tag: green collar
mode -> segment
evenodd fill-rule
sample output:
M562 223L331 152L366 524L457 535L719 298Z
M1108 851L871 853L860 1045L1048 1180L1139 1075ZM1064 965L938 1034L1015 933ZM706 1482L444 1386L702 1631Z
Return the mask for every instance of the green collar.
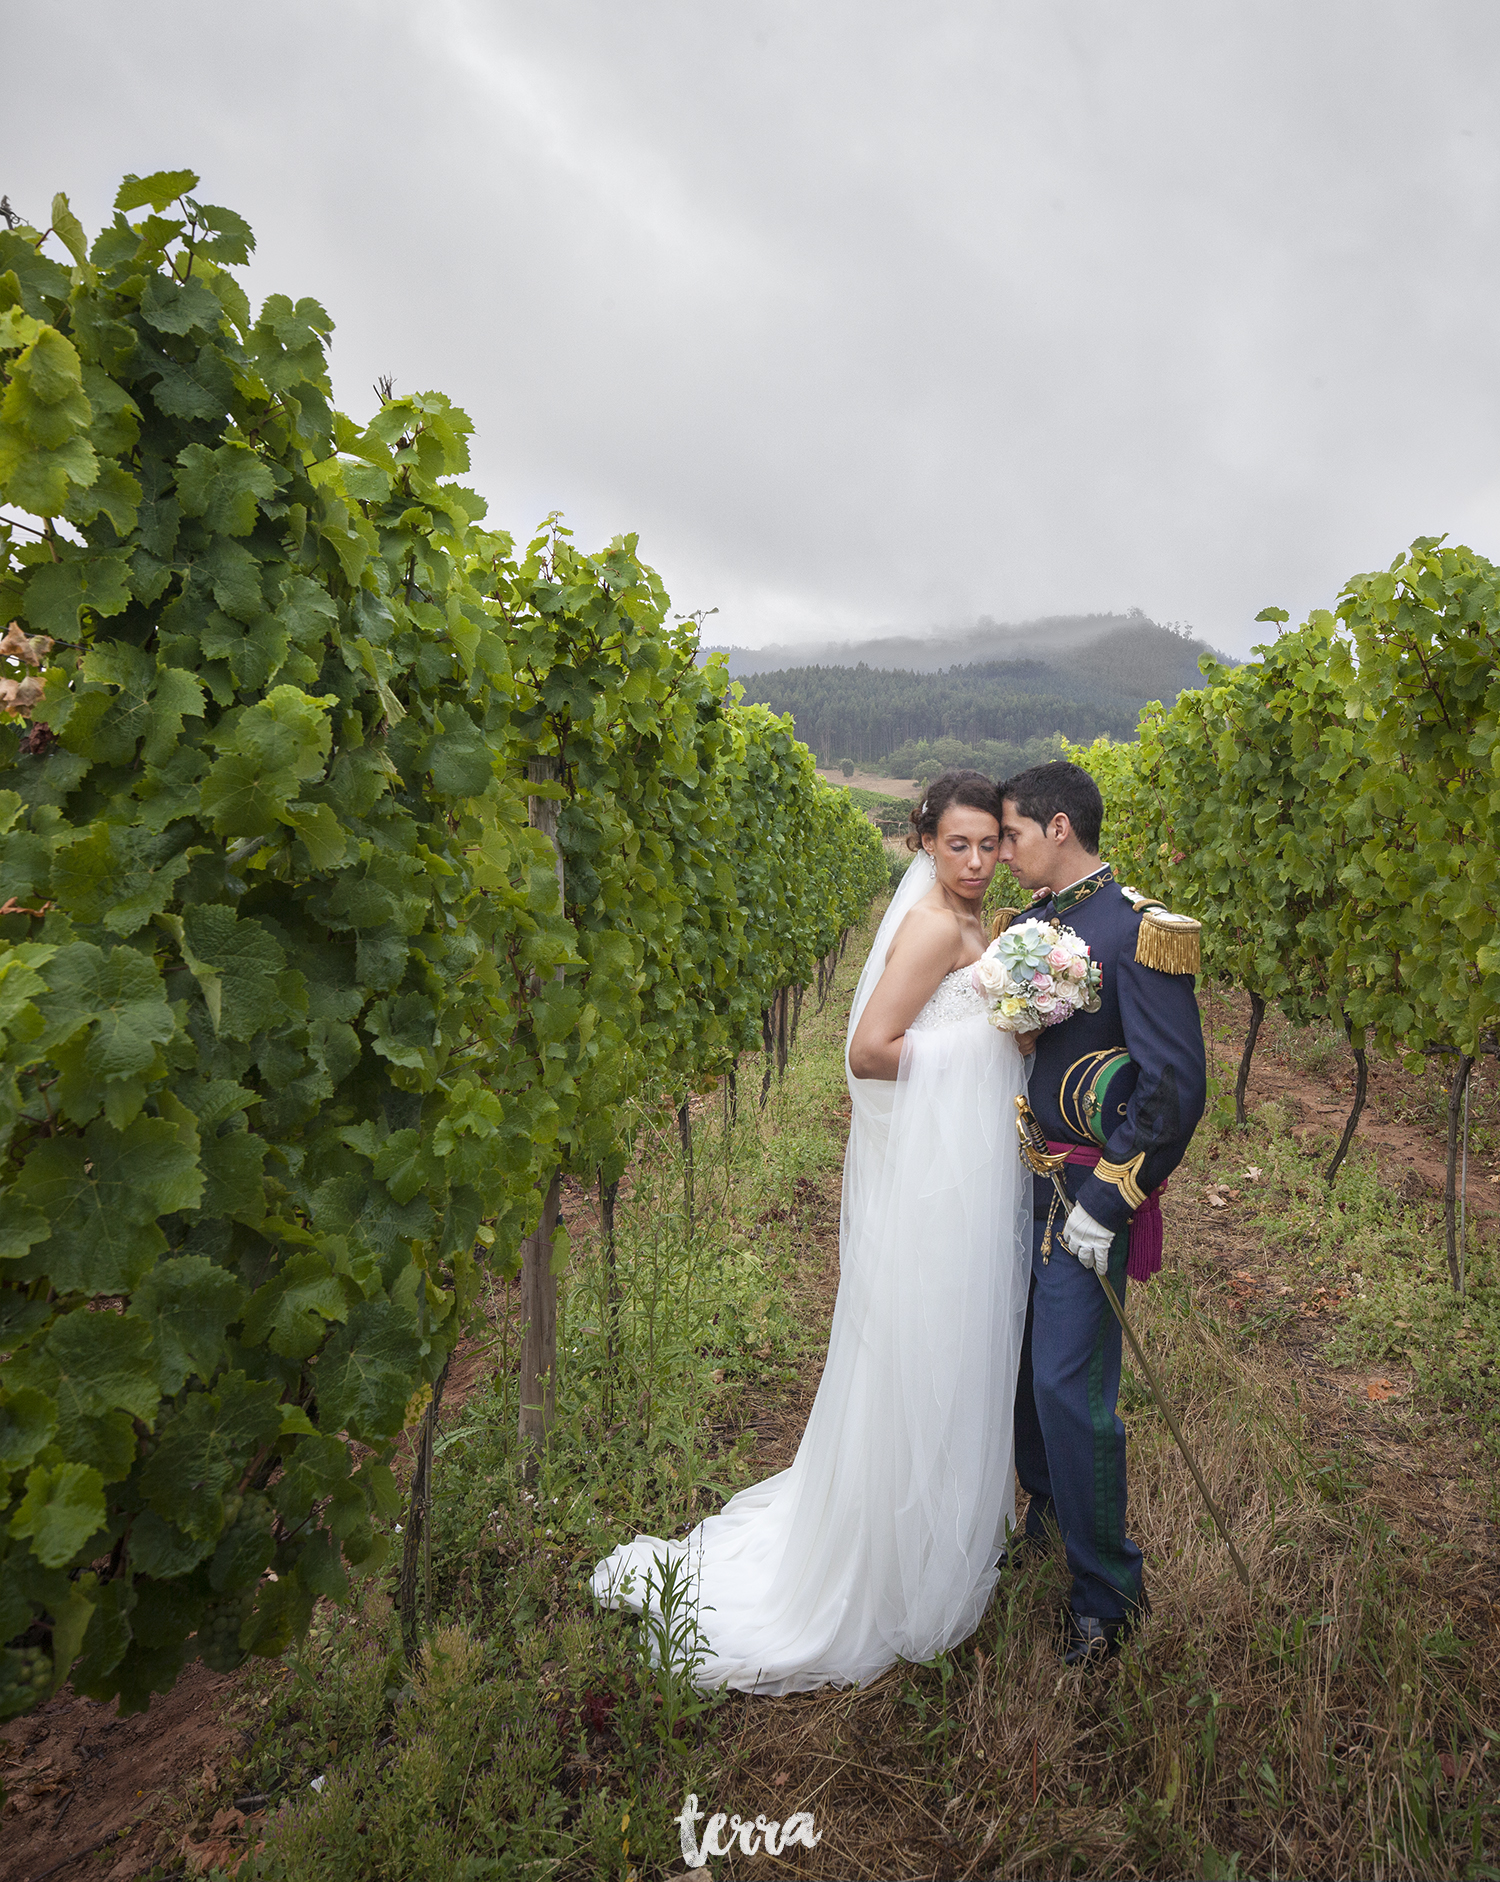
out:
M1112 868L1105 864L1098 871L1057 894L1052 898L1055 915L1062 917L1102 888L1114 882Z

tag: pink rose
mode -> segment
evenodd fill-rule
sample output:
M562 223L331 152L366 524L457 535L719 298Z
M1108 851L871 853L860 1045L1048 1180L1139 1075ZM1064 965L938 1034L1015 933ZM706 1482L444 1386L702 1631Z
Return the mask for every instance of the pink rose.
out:
M1036 972L1033 977L1031 985L1034 994L1050 994L1054 988L1054 982L1052 976L1043 972Z
M1038 1012L1045 1015L1051 1012L1058 1004L1056 998L1048 991L1035 995L1033 1002Z
M1087 975L1088 963L1081 959L1074 959L1068 965L1067 972L1069 977L1074 981L1083 980Z
M1066 950L1060 946L1054 946L1047 957L1047 962L1052 968L1060 970L1067 968L1070 963L1070 958Z

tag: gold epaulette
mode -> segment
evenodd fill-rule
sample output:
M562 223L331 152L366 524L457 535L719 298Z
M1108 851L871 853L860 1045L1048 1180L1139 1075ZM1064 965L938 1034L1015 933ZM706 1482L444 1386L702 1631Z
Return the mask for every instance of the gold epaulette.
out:
M1152 908L1143 912L1136 948L1136 962L1166 973L1196 975L1201 969L1201 925L1196 919L1176 914L1161 908Z
M1007 930L1010 925L1023 911L1015 908L1003 907L996 911L991 923L989 932L991 941Z
M1177 974L1199 974L1201 967L1201 923L1193 918L1170 912L1162 903L1133 888L1122 885L1122 893L1142 917L1135 956L1137 963L1159 971Z

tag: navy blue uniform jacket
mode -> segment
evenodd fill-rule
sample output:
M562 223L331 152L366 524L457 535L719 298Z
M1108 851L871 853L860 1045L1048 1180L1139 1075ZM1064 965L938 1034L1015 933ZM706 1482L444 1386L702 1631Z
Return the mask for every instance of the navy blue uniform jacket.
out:
M1140 1070L1123 1118L1109 1134L1102 1156L1114 1165L1127 1165L1144 1152L1136 1183L1147 1195L1179 1165L1203 1111L1206 1093L1205 1057L1194 975L1169 973L1141 965L1135 957L1141 918L1106 867L1080 884L1033 904L1014 919L1057 917L1084 940L1103 971L1100 1011L1092 1015L1081 1011L1039 1035L1029 1083L1029 1101L1040 1124L1052 1142L1089 1143L1062 1115L1058 1099L1066 1072L1086 1053L1124 1048ZM1129 1225L1133 1212L1119 1186L1090 1172L1075 1197L1098 1223L1117 1232Z

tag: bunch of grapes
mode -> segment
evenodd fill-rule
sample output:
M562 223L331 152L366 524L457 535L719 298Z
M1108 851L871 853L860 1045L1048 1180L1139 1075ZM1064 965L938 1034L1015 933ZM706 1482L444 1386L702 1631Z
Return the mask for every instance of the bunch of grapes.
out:
M217 1592L227 1595L255 1587L274 1555L274 1511L265 1497L252 1494L227 1498L225 1504L226 1526L222 1533L210 1565L209 1581Z
M248 1656L240 1644L240 1632L253 1607L254 1592L246 1592L215 1601L206 1610L200 1623L197 1636L199 1656L213 1672L227 1673L235 1670Z
M0 1719L16 1716L32 1708L50 1689L53 1673L52 1659L43 1646L0 1649Z

